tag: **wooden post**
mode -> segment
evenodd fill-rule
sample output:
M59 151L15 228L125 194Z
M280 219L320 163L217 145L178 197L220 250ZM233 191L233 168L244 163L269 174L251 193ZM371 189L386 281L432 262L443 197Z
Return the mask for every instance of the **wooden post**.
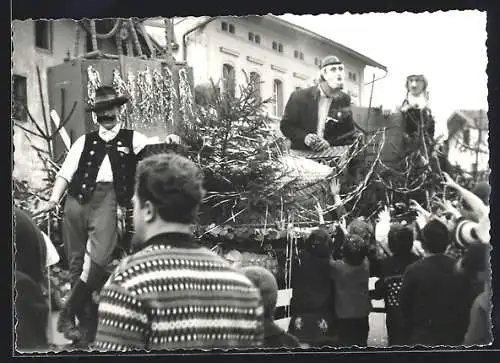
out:
M170 66L174 66L175 61L172 54L173 30L173 23L172 19L166 18L164 18L165 32L165 38L166 42L165 49L165 58Z
M80 54L79 50L80 38L81 31L79 22L77 21L75 21L76 25L76 37L74 51L74 57L77 58Z
M91 33L92 45L92 50L94 51L98 49L97 41L96 24L94 19L90 20Z

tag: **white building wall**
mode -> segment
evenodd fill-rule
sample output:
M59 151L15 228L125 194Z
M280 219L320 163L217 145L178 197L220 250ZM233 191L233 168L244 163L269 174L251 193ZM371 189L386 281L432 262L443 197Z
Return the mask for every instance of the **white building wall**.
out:
M463 134L463 130L460 130L449 142L449 148L448 159L451 165L459 165L464 170L471 172L473 171L473 166L476 162L476 153L472 150L465 150L461 149ZM489 169L489 154L479 153L478 158L478 171L484 171ZM479 130L470 128L470 145L478 145ZM488 133L482 131L482 138L481 149L488 150Z
M76 35L77 23L72 20L57 20L52 22L53 35L52 42L52 51L35 48L35 31L34 20L13 20L12 25L12 40L13 44L12 63L12 74L23 76L27 78L27 98L28 108L34 119L43 127L43 109L39 91L36 67L39 66L46 114L49 118L49 109L47 79L47 69L63 62L69 52L73 57L77 40ZM46 176L43 171L43 166L35 151L31 146L26 133L20 128L13 126L14 164L13 176L30 182L31 187L41 187L45 184L42 179ZM85 32L82 28L78 42L78 48L81 55L85 50ZM29 136L37 147L46 148L45 142L34 136ZM36 132L35 127L29 119L22 126Z
M273 96L273 80L278 79L283 82L284 104L296 87L309 87L312 83L312 79L318 76L318 67L315 63L314 58L322 59L325 55L334 54L343 60L346 66L346 90L354 91L359 97L353 97L353 101L357 105L361 104L364 63L333 47L295 31L266 22L259 24L251 19L242 17L225 17L214 20L190 37L187 60L188 64L193 67L195 76L195 83L208 81L210 77L216 82L221 78L223 63L232 64L236 72L236 81L239 85L245 82L245 77L242 71L244 69L248 74L254 70L261 75L261 93L264 98ZM235 34L221 30L221 24L222 20L235 26ZM256 44L248 40L248 32L261 35L261 44ZM284 52L280 54L271 48L273 40L283 44ZM350 81L347 76L348 71L355 72L357 76L357 83ZM304 55L304 60L294 58L294 50L301 51ZM176 28L176 34L182 43L182 32ZM206 45L206 57L200 47ZM204 74L208 75L203 79Z

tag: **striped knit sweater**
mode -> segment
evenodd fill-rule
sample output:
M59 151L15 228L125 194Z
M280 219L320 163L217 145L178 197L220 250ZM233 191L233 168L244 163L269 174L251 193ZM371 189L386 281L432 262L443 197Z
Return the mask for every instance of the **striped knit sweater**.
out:
M244 275L231 268L227 262L207 249L196 244L190 236L178 233L169 233L155 236L147 242L144 249L122 262L117 268L101 291L99 309L99 320L95 346L97 350L114 351L177 349L237 348L256 347L261 346L263 339L263 311L260 293Z

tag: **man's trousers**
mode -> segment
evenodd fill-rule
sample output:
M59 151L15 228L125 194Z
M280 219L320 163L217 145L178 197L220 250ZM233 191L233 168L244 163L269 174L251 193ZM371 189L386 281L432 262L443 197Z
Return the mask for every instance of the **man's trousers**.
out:
M90 201L81 205L76 198L68 195L65 205L63 223L63 238L69 263L69 271L72 285L80 278L85 282L94 274L90 271L98 266L104 268L111 262L113 252L117 244L118 237L117 226L117 203L113 183L97 183L94 193Z

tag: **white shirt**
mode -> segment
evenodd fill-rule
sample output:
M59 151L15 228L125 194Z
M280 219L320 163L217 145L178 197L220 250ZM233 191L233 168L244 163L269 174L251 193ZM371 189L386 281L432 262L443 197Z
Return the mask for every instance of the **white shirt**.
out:
M84 149L86 135L81 135L71 147L57 175L65 179L69 184L78 167L79 161ZM108 155L106 155L99 169L96 182L113 182L113 174L110 161ZM142 134L134 130L133 135L133 145L134 153L137 154L147 145L155 141ZM108 142L114 139L118 134L121 128L121 124L117 124L113 129L107 130L101 126L99 126L99 137L105 141Z
M40 232L42 233L45 243L47 252L46 255L45 267L49 267L54 265L58 263L60 259L60 257L57 251L57 250L48 236L42 231Z
M326 121L330 107L332 102L332 98L327 96L324 92L320 86L319 87L320 93L320 97L318 103L318 118L317 135L322 138L324 137L324 132Z

